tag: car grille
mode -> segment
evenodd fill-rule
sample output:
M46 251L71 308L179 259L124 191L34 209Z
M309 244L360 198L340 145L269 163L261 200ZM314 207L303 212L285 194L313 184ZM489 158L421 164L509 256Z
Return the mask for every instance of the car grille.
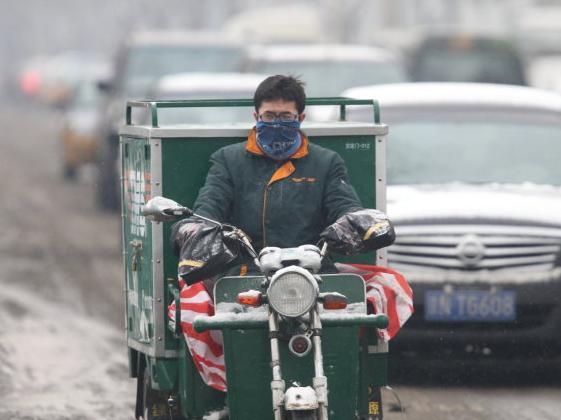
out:
M404 225L396 227L397 238L395 244L388 248L388 262L393 268L407 272L414 272L422 276L423 271L429 270L434 276L434 270L459 273L474 272L494 273L506 270L521 272L528 270L534 272L552 270L559 261L561 250L561 229L542 227L487 225L440 225L426 224L424 225Z

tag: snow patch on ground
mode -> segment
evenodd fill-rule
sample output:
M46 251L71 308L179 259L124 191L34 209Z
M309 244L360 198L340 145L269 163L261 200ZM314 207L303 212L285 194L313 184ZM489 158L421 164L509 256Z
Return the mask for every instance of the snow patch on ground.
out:
M125 335L99 320L89 318L63 303L54 304L47 299L29 293L15 287L4 284L0 300L0 373L0 418L96 419L101 417L110 419L129 418L133 414L134 380L128 380ZM131 414L123 418L123 413Z

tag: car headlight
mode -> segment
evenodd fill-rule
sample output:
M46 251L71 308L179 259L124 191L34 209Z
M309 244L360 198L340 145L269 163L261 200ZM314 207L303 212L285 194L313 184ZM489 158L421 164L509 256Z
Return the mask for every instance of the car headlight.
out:
M292 318L300 316L308 312L317 301L318 291L317 282L311 273L300 267L294 266L290 266L277 271L272 278L267 293L268 301L272 308L281 315Z

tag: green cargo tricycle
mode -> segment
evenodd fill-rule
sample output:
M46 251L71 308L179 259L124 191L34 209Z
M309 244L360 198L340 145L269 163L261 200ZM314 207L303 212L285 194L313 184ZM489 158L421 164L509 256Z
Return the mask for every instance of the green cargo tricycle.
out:
M380 387L387 383L387 345L378 339L376 328L384 328L388 321L385 315L367 315L364 279L354 274L318 274L327 247L304 244L298 248L255 251L242 231L230 227L228 234L239 240L261 270L261 274L221 278L214 290L215 316L198 316L192 326L198 331L222 330L228 392L224 393L205 385L197 371L179 327L168 322L168 305L175 301L175 319L182 319L177 276L177 259L170 246L170 227L174 219L193 215L191 210L179 204L193 203L209 169L208 157L220 147L245 140L251 124L189 125L158 127L158 111L167 108L218 107L253 106L252 100L199 100L195 101L128 102L126 124L120 132L122 176L122 208L127 336L130 376L137 379L136 419L316 419L323 420L382 419ZM338 98L307 99L307 106L337 106L340 110L339 121L305 124L303 128L311 141L338 152L346 161L350 178L365 207L385 210L385 146L387 127L379 122L379 109L376 101ZM369 106L373 113L373 123L352 123L344 121L347 106ZM345 262L385 265L385 251L380 251L340 259ZM131 124L133 108L146 108L151 116L151 125Z

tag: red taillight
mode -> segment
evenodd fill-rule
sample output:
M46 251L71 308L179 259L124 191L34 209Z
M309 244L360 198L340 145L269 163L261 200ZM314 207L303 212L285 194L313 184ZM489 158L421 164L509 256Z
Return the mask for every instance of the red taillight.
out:
M328 310L345 309L347 306L347 299L345 296L338 293L327 293L319 295L322 301L324 309Z
M236 298L237 302L243 305L257 307L263 305L263 297L261 292L250 290L251 291L243 292L239 293Z
M308 354L311 349L312 345L311 340L307 336L303 335L296 335L291 338L289 342L289 349L295 356L302 357Z
M34 95L39 91L41 82L39 73L33 71L29 71L22 76L20 80L20 87L24 94L29 95Z

